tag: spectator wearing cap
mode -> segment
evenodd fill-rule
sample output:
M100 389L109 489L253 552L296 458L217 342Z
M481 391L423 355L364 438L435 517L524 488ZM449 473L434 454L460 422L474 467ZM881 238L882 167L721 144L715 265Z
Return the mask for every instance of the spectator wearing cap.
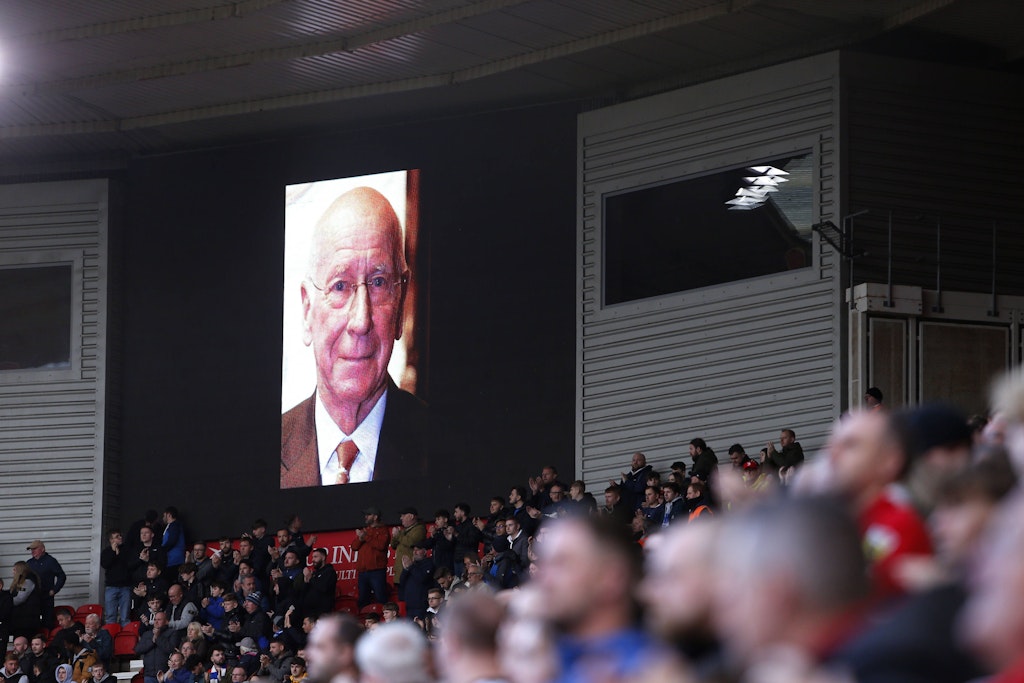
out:
M404 601L404 589L402 583L403 572L402 561L404 557L412 558L412 552L415 545L423 543L426 537L426 528L419 519L417 511L414 507L407 507L400 510L400 516L401 526L397 526L392 529L390 545L395 549L394 581L398 591L399 599Z
M336 570L327 560L327 548L320 547L313 550L311 554L312 565L304 570L305 589L302 599L303 614L307 617L317 618L326 613L333 611L338 576Z
M29 567L38 577L40 581L39 589L41 597L41 612L43 623L47 628L52 628L54 624L54 597L63 587L67 578L65 573L60 564L53 556L48 554L44 542L36 538L25 548L31 553L31 557L26 561Z
M391 535L389 531L381 522L381 511L376 507L368 507L363 511L365 524L364 528L355 530L356 536L350 547L358 553L356 562L358 593L358 605L360 609L373 602L382 603L388 599L386 576L388 551Z
M267 614L261 606L263 596L258 590L246 596L243 602L243 606L246 616L242 624L241 633L243 638L248 637L257 643L260 649L266 649L272 630L272 626Z
M884 397L882 391L877 387L871 387L865 392L864 399L864 404L869 410L876 411L884 410L885 408L883 404Z
M944 482L967 467L971 460L973 435L965 415L951 406L940 404L927 404L908 412L897 414L893 417L907 442L907 451L911 463L905 483L915 507L923 515L929 515L934 508L939 491Z
M433 560L427 556L426 541L422 541L414 545L412 556L403 558L402 562L403 570L403 580L405 584L405 591L406 613L411 618L425 618L427 607L427 594L430 589L439 586L433 577L435 568Z
M246 679L251 678L258 670L260 666L260 661L259 657L260 647L256 640L251 637L247 636L236 643L239 654L237 666L243 668L246 673Z

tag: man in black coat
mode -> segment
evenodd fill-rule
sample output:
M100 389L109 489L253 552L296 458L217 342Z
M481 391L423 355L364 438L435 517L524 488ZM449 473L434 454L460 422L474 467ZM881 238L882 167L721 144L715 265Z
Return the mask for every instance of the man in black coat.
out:
M320 616L334 610L335 595L338 576L333 566L327 562L327 550L323 548L317 548L312 551L312 568L308 568L302 600L303 616L309 617L315 620Z

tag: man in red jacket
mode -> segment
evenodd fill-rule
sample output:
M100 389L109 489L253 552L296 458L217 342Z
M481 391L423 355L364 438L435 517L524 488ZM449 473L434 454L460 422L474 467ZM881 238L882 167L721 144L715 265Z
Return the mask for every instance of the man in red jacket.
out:
M363 511L366 527L356 530L357 537L351 544L352 549L357 551L358 606L361 608L373 602L382 603L388 601L386 578L388 551L391 538L389 530L381 522L381 511L375 507L370 507Z

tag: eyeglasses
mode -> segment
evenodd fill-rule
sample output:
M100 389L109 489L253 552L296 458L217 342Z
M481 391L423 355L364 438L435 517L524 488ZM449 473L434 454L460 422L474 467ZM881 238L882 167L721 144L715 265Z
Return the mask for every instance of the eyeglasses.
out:
M310 279L310 283L319 291L323 293L328 303L332 308L341 309L348 306L359 287L365 285L371 305L378 306L392 303L399 288L408 282L408 274L396 275L385 273L378 273L368 277L365 281L355 282L338 278L331 280L322 288Z

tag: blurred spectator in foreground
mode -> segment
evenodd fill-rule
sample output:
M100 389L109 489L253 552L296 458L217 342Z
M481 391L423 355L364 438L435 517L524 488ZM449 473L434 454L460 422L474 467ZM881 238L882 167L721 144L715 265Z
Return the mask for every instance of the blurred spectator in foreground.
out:
M429 658L428 643L421 629L407 621L398 621L381 625L361 638L356 646L356 659L363 683L430 683L433 679L429 670Z
M505 611L501 603L491 594L484 592L475 592L459 596L445 607L444 630L438 641L436 656L439 672L447 683L471 683L485 681L489 683L500 683L506 680L498 663L497 648L497 631L503 620Z
M713 615L719 639L754 680L767 680L773 670L788 673L773 680L800 680L831 660L849 638L862 626L863 604L870 590L857 524L837 501L808 497L770 500L750 507L725 519L718 543Z
M363 628L348 614L322 616L311 631L305 652L309 680L313 683L354 683L360 679L355 660L355 646L363 634Z
M631 539L627 528L610 520L599 518L569 517L553 521L540 544L537 583L542 599L542 614L558 633L556 646L560 668L556 681L568 683L590 681L598 670L610 680L643 677L645 670L660 668L673 658L670 652L637 627L638 608L633 598L633 590L641 574L640 548Z

